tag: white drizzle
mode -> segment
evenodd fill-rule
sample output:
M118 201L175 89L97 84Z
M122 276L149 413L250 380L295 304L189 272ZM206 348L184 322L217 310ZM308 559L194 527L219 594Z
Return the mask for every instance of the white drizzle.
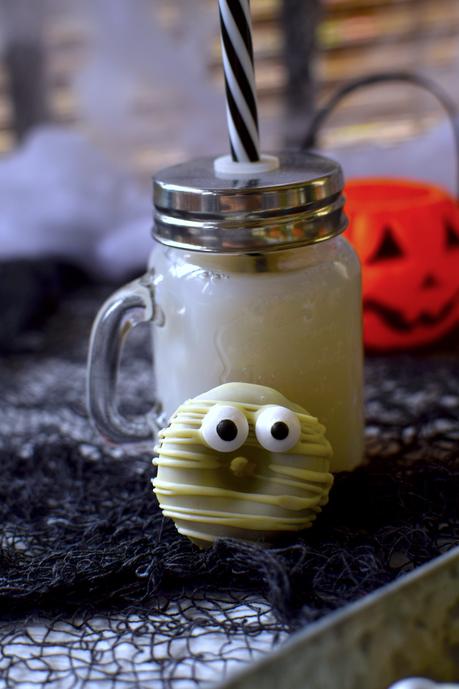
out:
M231 535L253 540L265 533L300 530L309 527L328 498L333 479L328 469L332 450L324 434L325 429L316 419L269 388L263 388L265 404L283 404L296 413L301 423L301 439L288 453L277 454L266 451L258 444L254 431L256 416L264 405L237 402L233 400L195 398L181 405L172 417L170 426L159 433L158 456L154 461L158 468L158 474L152 483L164 515L173 519L179 531L201 545L212 541L219 536ZM249 422L249 436L243 446L235 453L219 453L205 446L200 437L200 426L205 415L215 403L238 406ZM241 465L256 466L256 471L246 475L232 473L231 463ZM241 399L248 388L260 387L247 384L238 384ZM222 390L226 385L207 394Z

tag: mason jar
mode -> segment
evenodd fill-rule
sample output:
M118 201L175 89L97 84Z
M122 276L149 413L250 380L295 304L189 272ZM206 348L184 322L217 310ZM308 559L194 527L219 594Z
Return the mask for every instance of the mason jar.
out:
M362 407L362 371L361 278L359 261L350 244L341 235L345 227L342 171L333 160L301 152L280 153L278 170L237 177L215 173L212 159L201 159L162 170L154 181L154 243L146 275L116 292L101 309L92 332L88 374L89 411L101 432L118 443L150 439L184 401L226 382L250 382L272 387L309 411L324 424L333 450L332 471L350 470L362 461L363 416ZM144 418L128 419L121 416L114 404L119 356L123 341L132 326L144 321L151 321L156 405Z

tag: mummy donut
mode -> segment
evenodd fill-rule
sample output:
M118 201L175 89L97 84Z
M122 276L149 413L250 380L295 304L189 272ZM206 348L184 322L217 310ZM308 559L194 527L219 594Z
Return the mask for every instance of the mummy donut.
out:
M173 519L178 531L203 548L219 537L231 537L249 541L271 542L282 532L298 531L309 527L327 501L333 478L329 471L332 449L324 434L325 428L304 409L271 388L247 383L227 383L187 401L177 409L168 426L159 433L158 455L153 462L158 466L157 476L153 481L154 490L164 515Z

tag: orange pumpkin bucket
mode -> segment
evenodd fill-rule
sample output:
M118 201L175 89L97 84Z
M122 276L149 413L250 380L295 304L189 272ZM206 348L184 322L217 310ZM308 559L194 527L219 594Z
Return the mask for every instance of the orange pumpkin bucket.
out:
M346 236L356 249L362 262L363 280L364 339L368 348L381 350L402 349L429 344L442 337L459 323L459 208L457 200L444 190L429 183L400 179L375 178L353 179L346 184L346 212L350 221ZM350 82L337 91L323 108L316 113L303 144L304 149L313 146L324 121L344 97L357 89L385 82L406 82L427 89L446 110L452 124L457 158L459 162L459 133L458 114L454 104L438 85L419 75L403 72L375 74Z
M363 270L363 301L365 345L377 349L390 349L424 345L440 338L459 322L459 211L456 201L442 189L425 183L404 180L375 178L349 181L346 187L347 211L350 225L346 235L359 253Z

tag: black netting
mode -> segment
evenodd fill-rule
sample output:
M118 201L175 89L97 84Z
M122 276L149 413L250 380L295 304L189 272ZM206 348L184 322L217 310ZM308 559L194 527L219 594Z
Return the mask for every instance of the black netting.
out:
M203 552L181 537L159 511L149 483L153 473L149 454L105 446L90 429L84 408L84 357L89 324L101 296L87 293L71 299L49 325L44 346L34 357L14 354L0 362L0 377L3 392L0 404L0 511L2 524L0 558L0 675L5 687L19 686L25 681L59 687L75 686L136 687L169 685L186 687L220 679L225 670L267 651L291 631L358 598L459 543L458 358L446 352L370 359L367 364L367 449L370 465L337 477L329 504L312 530L286 540L282 548L265 549L224 540ZM137 358L127 359L126 393L132 407L146 403L141 378L146 359L141 341L132 343Z
M55 615L87 608L97 612L134 605L137 611L147 613L154 598L181 595L211 594L217 581L219 592L255 592L264 596L281 622L292 626L316 618L368 592L438 554L459 540L459 460L424 463L408 467L399 460L379 460L350 474L338 475L329 505L312 530L285 540L283 547L268 549L225 539L203 552L177 533L171 521L163 519L149 485L152 472L147 457L124 463L102 454L96 461L83 456L79 449L65 444L34 448L30 456L19 459L7 451L0 453L0 488L2 532L0 604L4 617L40 612Z

